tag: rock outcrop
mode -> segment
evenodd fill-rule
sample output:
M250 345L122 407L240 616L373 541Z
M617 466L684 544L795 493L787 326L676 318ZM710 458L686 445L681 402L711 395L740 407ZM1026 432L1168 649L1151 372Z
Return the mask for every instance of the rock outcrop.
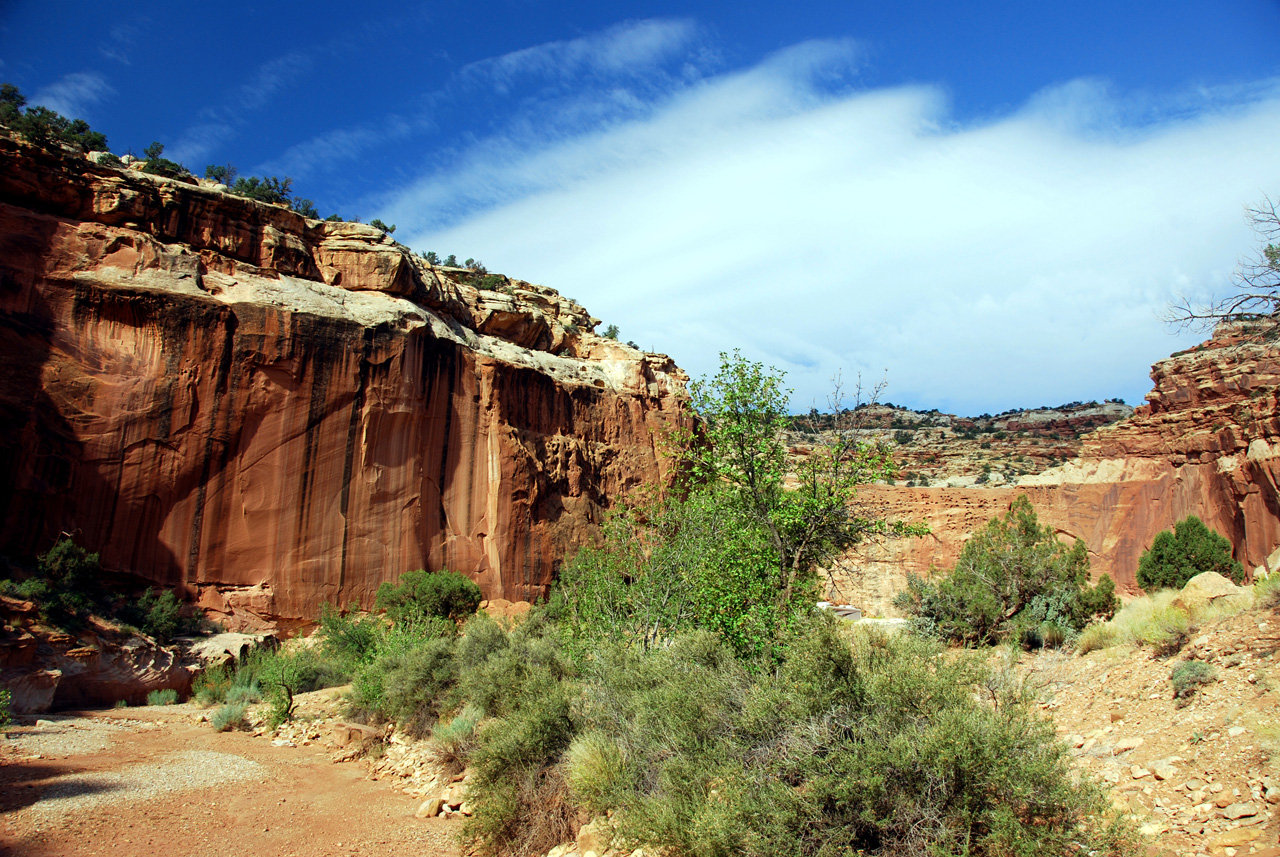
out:
M371 603L377 585L415 568L452 568L475 578L489 599L527 600L543 593L568 550L591 540L609 502L668 476L655 440L668 425L688 419L683 373L664 355L647 354L590 332L599 321L550 288L429 265L372 226L309 220L288 209L227 195L217 189L103 166L0 137L0 550L16 557L43 552L62 531L102 555L103 566L183 590L237 629L312 621L322 601Z
M1251 574L1280 568L1280 404L1280 350L1275 343L1247 336L1240 328L1224 326L1207 343L1154 364L1151 374L1155 386L1130 419L1082 436L1080 457L1035 474L1020 476L1015 487L941 487L869 486L861 498L885 515L928 522L934 532L929 537L873 544L843 558L833 570L830 598L858 604L872 614L893 615L891 600L909 572L920 574L953 565L965 540L991 518L1004 513L1016 495L1027 493L1041 520L1065 538L1085 540L1094 575L1110 574L1124 591L1135 592L1138 559L1159 532L1192 513L1231 541L1235 555Z

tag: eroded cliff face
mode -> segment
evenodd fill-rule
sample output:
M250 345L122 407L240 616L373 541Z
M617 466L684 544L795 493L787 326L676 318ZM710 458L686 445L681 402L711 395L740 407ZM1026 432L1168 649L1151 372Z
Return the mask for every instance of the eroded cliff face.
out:
M887 515L930 523L932 536L870 545L843 558L833 570L831 597L863 605L872 612L892 616L891 596L905 586L906 574L953 566L964 541L991 518L1004 513L1016 495L1027 493L1043 523L1053 526L1064 538L1085 540L1094 575L1110 574L1122 589L1135 593L1138 560L1157 534L1191 513L1231 540L1236 558L1250 571L1280 568L1280 406L1280 347L1243 335L1239 328L1224 327L1200 347L1158 362L1152 369L1154 388L1130 419L1084 436L1079 457L1044 472L1020 477L1016 487L939 487L869 486L861 497Z
M371 226L322 222L204 187L61 157L0 137L0 550L16 556L42 552L64 531L102 555L103 565L183 589L239 626L309 621L323 602L371 604L377 585L413 568L453 568L474 578L490 598L529 599L542 594L567 552L591 540L609 502L668 477L655 440L668 426L688 419L683 373L664 355L646 354L590 332L598 320L552 290L505 278L499 290L478 289L469 271L431 267Z

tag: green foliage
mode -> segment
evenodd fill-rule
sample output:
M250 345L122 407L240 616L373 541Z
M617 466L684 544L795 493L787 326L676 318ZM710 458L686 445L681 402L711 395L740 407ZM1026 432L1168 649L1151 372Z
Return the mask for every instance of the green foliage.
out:
M244 728L246 724L245 717L248 707L243 703L229 703L218 708L210 718L211 725L217 732L224 732Z
M381 637L382 625L373 617L353 618L350 613L345 616L328 603L322 605L319 621L319 631L321 651L337 671L348 677L362 664L367 663L373 656Z
M920 618L944 638L969 645L996 643L1015 634L1028 646L1043 646L1046 631L1055 635L1081 631L1091 620L1110 618L1120 605L1111 578L1104 576L1095 587L1088 587L1088 557L1082 540L1068 548L1058 541L1051 527L1041 527L1027 496L1019 495L1004 518L994 518L965 544L953 571L936 584L909 574L907 590L894 599L896 606Z
M1238 584L1244 581L1244 569L1240 562L1232 558L1230 542L1224 537L1208 529L1197 516L1189 516L1176 524L1172 532L1164 530L1156 536L1151 548L1141 556L1136 581L1144 591L1150 592L1162 588L1181 589L1192 577L1204 572L1213 571L1231 579Z
M162 157L165 146L158 142L153 142L144 151L146 158L142 171L146 173L173 178L191 174L184 166L171 160Z
M450 254L443 262L442 265L448 267L459 267L458 260L454 254Z
M431 265L439 265L441 262L440 258L435 251L426 251L421 254L423 259Z
M175 689L169 688L151 691L147 694L146 701L148 706L163 706L176 704L178 700L178 694Z
M237 168L230 164L223 165L207 165L205 172L205 178L212 180L224 185L231 186L235 180L238 173Z
M313 200L305 198L295 198L290 203L290 208L297 213L310 219L319 219L318 211Z
M8 726L12 721L11 707L12 697L10 690L7 688L0 688L0 728Z
M35 575L21 582L3 581L3 591L12 596L35 602L44 620L67 631L81 628L89 614L100 606L104 599L100 584L101 571L97 554L88 552L69 538L63 538L47 552L39 557Z
M608 325L603 333L604 338L612 339L616 341L619 336L619 327L615 324Z
M396 225L387 225L379 219L375 218L371 220L369 225L379 229L388 235L394 233L396 229Z
M417 570L401 575L399 586L388 583L381 584L376 594L375 607L384 610L392 621L416 621L434 617L457 621L475 613L482 599L481 591L475 583L463 575L447 570L432 572Z
M486 290L497 290L505 283L505 277L499 274L485 274L480 277L478 284L478 288Z
M1217 680L1217 670L1212 666L1202 661L1196 660L1182 661L1172 669L1170 677L1173 686L1175 699L1187 700L1195 694L1201 686L1210 684Z
M136 601L126 604L119 613L120 619L133 625L146 634L163 643L169 642L172 638L188 628L189 623L184 623L181 613L181 603L173 591L165 589L158 594L150 587Z
M17 87L9 83L5 83L0 86L0 125L17 132L33 144L46 148L58 144L69 145L81 151L99 151L107 149L107 140L104 134L92 130L83 119L69 119L42 106L25 107L26 100Z
M291 198L292 179L287 177L283 179L273 176L262 178L252 176L237 178L233 184L229 186L229 193L262 202L276 204L290 204Z

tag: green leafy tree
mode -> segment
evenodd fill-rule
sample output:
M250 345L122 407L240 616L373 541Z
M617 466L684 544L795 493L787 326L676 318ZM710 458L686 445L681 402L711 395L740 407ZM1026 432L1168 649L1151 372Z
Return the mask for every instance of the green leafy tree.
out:
M371 220L369 225L379 229L385 233L390 234L394 233L396 229L396 225L388 225L379 219L375 218Z
M458 261L456 255L451 254L443 261L442 265L446 267L458 267Z
M874 534L918 535L927 529L860 514L854 504L857 486L893 477L896 472L889 443L880 437L867 438L853 430L858 408L845 409L839 379L830 403L834 428L827 444L818 445L791 473L782 433L791 422L786 410L791 391L782 386L785 374L746 359L736 349L733 354L721 353L721 368L715 377L694 382L690 388L694 408L702 418L705 443L690 443L685 451L692 472L700 481L726 483L743 511L763 529L773 547L777 565L776 576L778 605L789 604L797 585L813 575L818 565L840 550Z
M1111 617L1119 605L1111 578L1104 576L1095 587L1089 587L1089 560L1083 541L1077 540L1070 548L1060 542L1051 527L1041 526L1026 494L1017 496L1004 518L995 518L965 543L955 568L937 585L909 574L907 590L896 597L895 606L931 622L943 637L969 645L998 642L1021 630L1027 630L1029 641L1051 629L1078 631L1094 619Z
M1175 524L1173 531L1163 531L1156 536L1151 547L1140 558L1137 579L1139 586L1148 592L1163 588L1181 589L1192 577L1204 572L1213 571L1231 579L1238 584L1244 581L1243 565L1232 557L1231 544L1226 538L1212 531L1196 516L1190 516Z
M603 337L616 341L619 336L619 327L615 324L609 324L603 333Z
M887 444L849 431L833 432L831 444L817 449L793 470L780 432L790 421L781 373L744 359L738 352L722 355L721 372L692 386L694 404L702 420L699 433L674 437L675 453L683 457L688 478L678 491L619 512L607 525L603 546L583 550L563 569L557 595L577 643L603 635L648 649L661 647L680 631L698 628L714 631L742 657L780 656L787 630L796 616L817 601L818 566L835 552L873 534L916 534L924 529L863 514L856 503L856 487L883 477L893 470ZM836 407L837 420L854 413Z
M435 251L427 251L422 254L423 259L432 265L437 265L441 263L440 257L438 255Z
M458 620L475 613L482 599L481 589L464 575L448 570L433 572L418 570L401 575L399 585L383 582L376 594L375 607L386 612L393 621L417 621L435 618Z

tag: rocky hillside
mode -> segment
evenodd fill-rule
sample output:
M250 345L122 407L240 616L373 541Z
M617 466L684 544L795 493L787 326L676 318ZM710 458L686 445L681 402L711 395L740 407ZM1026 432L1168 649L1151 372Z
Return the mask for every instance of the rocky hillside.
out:
M831 571L829 599L859 604L872 614L893 615L891 600L909 572L923 574L952 565L968 536L1007 508L1017 494L1027 493L1041 518L1067 539L1084 539L1095 575L1110 574L1122 589L1134 591L1137 560L1159 532L1192 513L1232 541L1235 556L1250 570L1280 568L1280 405L1280 347L1227 326L1198 347L1158 362L1152 369L1154 389L1130 417L1082 434L1056 426L1037 437L1033 422L1022 418L991 431L955 431L954 423L918 429L898 450L908 478L901 484L869 486L860 497L880 514L929 523L934 533L929 537L873 544L842 558ZM1120 416L1123 406L1113 403L1077 412L1086 420ZM1053 450L1039 461L1059 463L1037 471L1033 449ZM921 460L939 469L920 471Z
M912 487L944 486L949 487L1016 485L1026 476L1038 474L1081 454L1084 437L1094 430L1127 419L1135 410L1120 401L1099 402L1075 402L1051 408L1015 409L1000 414L963 417L932 411L917 411L888 404L865 405L857 410L857 424L865 431L889 436L895 442L895 459L900 471L896 484ZM822 418L811 427L803 416L787 437L792 455L804 456L822 435Z
M598 320L551 288L429 265L374 227L309 220L286 208L231 196L206 183L161 178L38 149L0 135L0 552L30 557L65 531L102 556L104 566L182 589L235 626L309 621L323 601L369 603L378 584L411 569L451 567L474 576L489 598L529 599L544 592L567 548L589 540L609 503L667 475L654 440L667 424L688 419L683 374L666 356L645 353L593 333Z

